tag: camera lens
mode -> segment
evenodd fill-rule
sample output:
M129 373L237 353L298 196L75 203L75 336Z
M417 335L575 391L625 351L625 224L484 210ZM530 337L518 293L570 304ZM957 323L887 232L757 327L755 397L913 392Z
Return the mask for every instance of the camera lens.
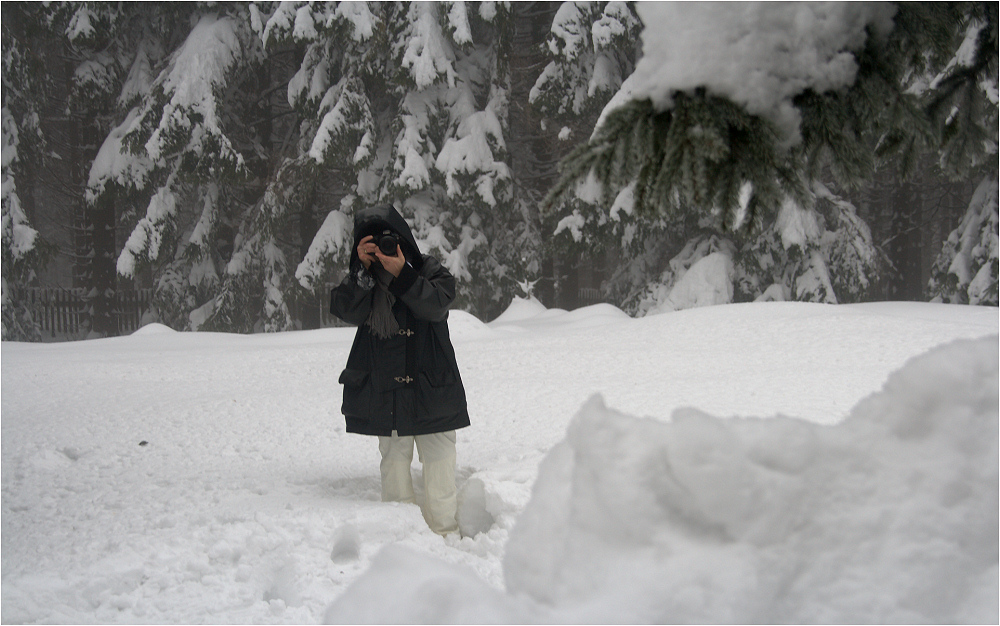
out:
M384 233L378 238L378 246L382 254L386 256L396 256L397 252L397 247L399 243L399 239L395 235L390 232Z

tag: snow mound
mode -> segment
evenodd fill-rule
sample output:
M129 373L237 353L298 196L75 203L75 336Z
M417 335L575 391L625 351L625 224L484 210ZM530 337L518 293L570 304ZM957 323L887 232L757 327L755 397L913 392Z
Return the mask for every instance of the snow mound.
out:
M541 327L560 329L573 329L599 327L611 322L630 321L632 318L622 310L608 303L600 303L568 311L558 308L548 309L535 298L523 299L515 297L508 309L496 319L489 323L490 327L508 330L523 330L527 328L537 329Z
M176 333L177 331L161 323L150 323L143 326L132 333L131 336L159 335Z
M329 621L420 622L592 622L603 623L683 622L776 623L998 622L998 337L952 343L915 358L891 376L881 391L861 401L841 424L825 426L785 417L766 419L718 419L691 408L675 412L670 423L632 417L607 409L599 396L588 401L570 424L566 439L551 450L541 464L532 497L510 535L503 564L508 595L504 596L459 568L389 547L326 614Z
M373 559L369 570L326 613L324 624L405 623L438 624L529 623L532 617L527 610L511 603L503 593L482 583L474 571L465 567L440 561L399 545L388 545Z
M501 324L521 321L533 318L546 312L546 307L536 298L532 296L526 299L514 297L511 303L503 313L491 322L491 324Z
M462 336L488 330L488 327L483 322L473 315L467 312L459 310L449 310L448 323L449 331L452 336Z
M606 303L600 303L583 307L565 313L564 319L567 323L571 323L576 327L591 325L601 326L612 321L620 321L632 319L628 314L613 305Z

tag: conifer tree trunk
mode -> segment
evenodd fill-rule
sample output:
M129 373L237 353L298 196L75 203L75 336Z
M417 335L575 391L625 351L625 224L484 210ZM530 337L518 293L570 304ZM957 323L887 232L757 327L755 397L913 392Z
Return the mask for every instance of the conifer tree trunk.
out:
M919 221L922 198L918 195L915 183L907 181L900 184L892 195L892 237L889 254L895 269L891 285L892 299L897 300L921 300L923 293L921 246L921 236Z
M300 258L304 258L308 252L310 244L317 234L319 226L313 212L313 202L306 202L299 216ZM307 291L303 293L299 316L303 329L318 329L321 325L321 297L315 293Z
M74 286L84 290L84 319L89 336L105 337L117 334L114 316L114 303L116 291L116 224L113 200L109 199L92 206L84 198L90 167L104 136L99 124L98 112L87 110L71 111L67 119L70 159L70 187L73 191L76 217L74 221ZM67 77L73 77L72 68L67 67ZM71 91L73 85L67 84L67 94Z
M546 234L552 232L554 225L546 224L538 206L550 187L555 183L558 174L557 163L563 155L555 144L553 132L541 129L541 116L529 103L529 93L535 81L546 65L547 59L543 47L553 18L561 3L557 2L523 2L514 4L514 30L512 54L509 60L511 72L510 133L511 142L509 146L513 176L517 182L516 199L532 229L538 233L542 248L536 252L544 255L538 260L541 271L535 294L547 307L556 305L555 283L552 271L553 265L552 250L545 246Z
M111 327L111 310L109 299L114 294L113 267L110 275L112 283L108 285L108 274L104 271L107 249L101 249L107 238L105 219L107 211L88 206L83 191L86 185L90 164L96 155L98 134L93 126L93 115L88 111L69 111L66 119L69 160L69 186L73 200L73 245L74 251L73 274L73 286L84 291L81 331L90 336L109 336ZM65 95L71 93L73 68L67 64L65 75L67 79ZM110 257L114 257L113 219Z
M96 206L87 208L93 254L91 261L91 282L95 296L92 302L93 312L91 332L103 337L118 335L115 312L117 284L115 263L116 251L115 212L113 203L108 201Z

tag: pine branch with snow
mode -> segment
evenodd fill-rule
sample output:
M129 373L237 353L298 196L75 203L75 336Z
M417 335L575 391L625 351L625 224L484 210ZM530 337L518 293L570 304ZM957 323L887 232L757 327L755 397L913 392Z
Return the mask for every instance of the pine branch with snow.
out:
M14 169L18 158L18 129L15 121L5 102L2 111L2 179L0 183L0 206L2 210L2 317L2 340L40 340L38 324L26 303L15 298L11 290L16 284L23 284L27 274L37 265L38 233L30 224L21 207L21 202L18 196Z
M951 232L934 264L927 291L933 301L998 306L998 275L1000 271L998 261L998 180L994 177L986 177L977 188L966 212L957 228Z
M185 182L240 178L248 176L244 158L226 132L220 95L230 76L252 55L247 28L233 17L205 14L200 17L180 48L172 54L167 65L158 75L149 94L129 117L129 126L111 134L100 152L109 156L95 163L98 168L91 171L91 198L98 197L109 179L141 189L154 188L143 218L138 222L118 258L118 273L129 278L135 273L137 263L156 261L160 256L162 242L178 231L176 204L177 186Z
M785 196L802 203L809 202L805 184L789 157L780 148L775 126L763 118L749 115L729 101L697 91L693 94L676 94L672 109L654 114L650 101L635 101L613 111L595 133L591 141L578 147L562 163L560 180L546 199L546 206L551 206L576 194L576 185L593 175L604 202L610 204L611 194L634 184L634 206L638 212L666 215L679 211L694 210L716 215L725 229L760 223L766 208L778 205Z
M637 52L636 43L642 25L630 2L563 2L553 20L547 43L547 48L551 59L537 79L529 95L529 102L537 107L546 115L563 123L572 123L574 119L596 114L620 87L623 81L634 69Z
M962 25L956 12L929 12L905 2L893 5L782 5L746 3L738 6L663 4L638 7L655 38L647 37L644 58L605 111L590 142L567 159L562 179L546 201L552 206L592 171L613 193L635 179L638 211L663 211L684 203L704 212L722 211L727 226L741 225L734 217L748 208L751 218L760 210L775 214L787 196L802 204L808 184L827 168L844 184L855 184L872 173L874 143L884 135L879 154L889 155L905 146L924 146L934 129L921 115L920 100L904 81L912 74L913 58L926 59L925 48L944 45ZM977 68L996 61L996 48L977 49L985 59ZM742 207L739 189L752 185L748 203ZM650 149L632 139L636 133L651 140ZM975 105L961 113L976 116ZM989 38L979 38L979 45L991 45Z

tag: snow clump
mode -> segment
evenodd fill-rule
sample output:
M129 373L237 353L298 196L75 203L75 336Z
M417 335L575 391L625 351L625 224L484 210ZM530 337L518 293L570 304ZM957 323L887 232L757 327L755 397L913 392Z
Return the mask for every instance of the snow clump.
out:
M705 87L708 92L746 106L748 112L775 122L788 146L799 142L799 114L791 103L794 96L808 89L822 92L852 85L858 69L852 51L863 48L868 25L877 35L891 32L894 7L888 3L648 2L637 4L637 11L646 26L643 35L643 57L619 93L609 104L605 112L629 99L640 100L650 98L659 110L671 107L672 92Z

